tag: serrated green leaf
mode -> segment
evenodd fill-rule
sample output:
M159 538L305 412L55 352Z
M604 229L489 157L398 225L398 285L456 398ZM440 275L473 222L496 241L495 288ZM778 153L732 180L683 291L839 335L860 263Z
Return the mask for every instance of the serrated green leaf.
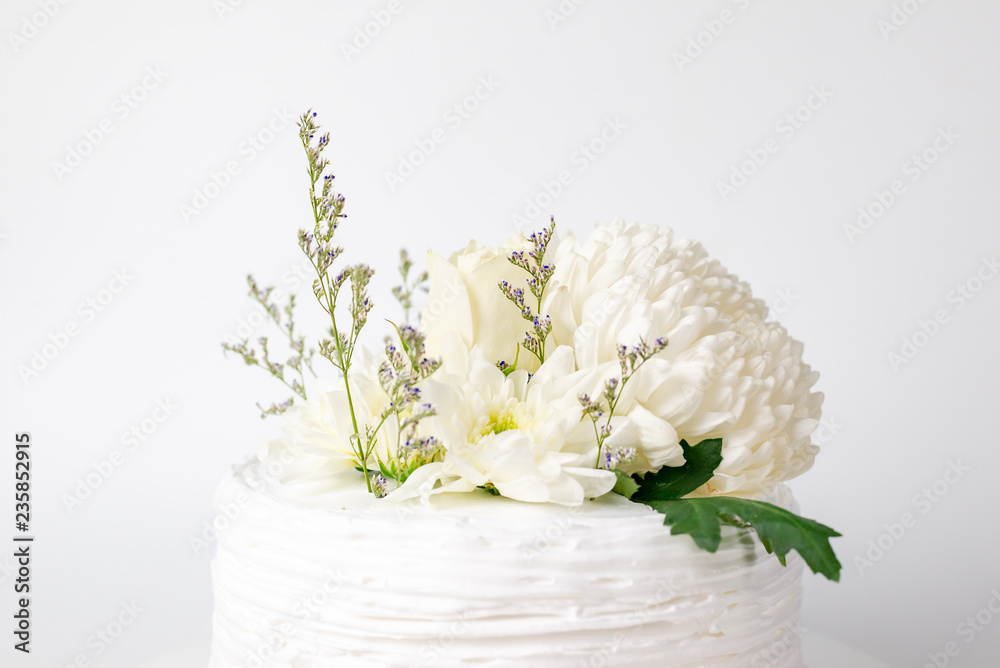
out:
M634 493L639 489L639 485L631 476L620 471L616 470L615 472L617 479L617 481L613 489L613 491L627 498L631 498Z
M833 581L839 581L841 566L828 540L841 535L835 530L813 520L802 517L770 503L732 497L707 497L691 499L678 499L648 502L650 506L664 514L664 523L671 526L671 534L690 534L697 545L710 552L715 552L719 546L722 524L733 525L735 519L754 529L766 550L776 556L783 565L788 552L794 549L800 554L813 572L821 574Z
M722 523L715 509L707 505L699 503L690 503L684 500L675 499L664 501L652 501L647 504L664 515L664 524L671 526L671 535L687 534L691 536L698 547L712 553L716 552L721 540L721 527Z
M679 441L686 461L682 466L674 467L665 466L655 473L646 474L639 484L639 489L631 496L632 500L647 503L681 498L699 488L711 479L716 468L722 462L722 439L705 439L694 446L689 446L685 440Z

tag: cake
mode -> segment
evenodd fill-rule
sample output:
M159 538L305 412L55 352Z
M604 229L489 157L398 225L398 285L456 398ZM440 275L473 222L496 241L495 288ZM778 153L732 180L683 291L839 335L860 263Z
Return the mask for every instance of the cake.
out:
M215 604L211 668L449 667L801 667L799 618L803 567L836 581L842 568L828 541L838 532L799 515L785 482L809 470L818 451L810 437L818 424L823 395L812 390L818 376L802 358L804 347L768 316L767 306L697 243L676 236L669 228L616 221L598 226L587 237L556 233L555 221L529 236L518 232L497 248L473 242L448 256L427 252L427 271L418 273L405 250L400 255L401 284L391 291L400 304L379 355L368 352L362 337L374 305L370 293L374 270L366 264L344 264L334 236L344 217L344 197L335 191L323 153L331 144L309 111L301 117L299 134L308 162L311 227L298 230L298 245L317 274L311 290L326 317L327 334L312 348L295 324L296 300L248 278L250 296L276 324L280 336L228 341L223 348L280 381L291 397L260 408L262 417L281 416L284 436L271 440L221 483L215 504L231 521L220 533L213 568Z
M784 567L749 533L729 528L716 554L701 552L688 536L672 536L657 512L613 494L577 507L523 503L481 493L437 498L429 508L418 502L386 504L368 494L362 483L306 501L269 478L258 461L240 465L220 486L216 501L220 509L232 503L239 509L229 529L220 533L212 569L216 604L210 668L299 668L478 667L569 668L616 666L635 668L754 667L801 668L798 630L803 562L793 554ZM794 504L786 487L779 486L772 500L789 507Z

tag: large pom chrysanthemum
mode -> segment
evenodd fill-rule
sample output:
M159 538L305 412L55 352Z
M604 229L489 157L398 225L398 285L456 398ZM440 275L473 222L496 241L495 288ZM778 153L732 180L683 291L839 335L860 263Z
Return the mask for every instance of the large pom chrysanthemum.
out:
M704 493L754 493L809 469L817 450L810 442L810 435L818 423L823 395L810 391L819 376L802 361L802 344L790 338L779 324L766 321L767 309L736 276L731 275L696 242L674 238L671 230L616 221L599 227L585 243L569 235L556 247L553 259L556 269L544 308L552 317L554 343L573 346L579 368L615 362L615 346L666 336L669 346L641 368L628 405L619 405L622 415L642 409L670 423L680 438L692 443L715 436L724 438L723 461ZM651 471L665 463L655 452L645 463Z

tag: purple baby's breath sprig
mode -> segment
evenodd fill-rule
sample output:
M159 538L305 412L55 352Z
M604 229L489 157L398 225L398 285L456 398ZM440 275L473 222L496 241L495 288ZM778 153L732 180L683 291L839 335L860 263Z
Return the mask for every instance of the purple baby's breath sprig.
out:
M315 113L309 110L299 118L299 136L307 158L310 183L309 198L313 216L313 230L301 229L298 234L300 248L314 268L316 275L312 288L315 297L330 319L329 337L320 341L319 354L330 361L343 377L352 424L351 442L354 446L359 466L366 470L375 446L378 431L367 425L361 430L358 422L348 375L361 332L374 305L367 291L375 270L365 264L350 265L334 272L333 267L344 251L334 241L334 235L344 217L345 197L334 189L334 176L325 172L330 162L322 155L330 145L330 133L320 135ZM342 290L346 285L350 286L350 302L347 307L351 325L342 327L338 321L337 303ZM367 483L371 491L371 478Z
M400 261L398 267L402 282L402 284L392 288L392 294L399 303L403 311L405 325L410 323L410 312L413 307L413 297L418 291L427 292L429 275L425 269L411 278L410 274L413 264L408 251L404 248L400 250Z
M611 421L622 395L625 386L634 376L645 362L664 350L668 344L666 337L659 337L651 344L647 344L642 338L636 346L619 345L617 349L621 376L608 378L604 384L599 398L593 400L588 394L580 394L578 398L582 407L581 419L589 418L593 422L598 449L595 468L608 468L603 465L610 453L603 445L613 430ZM636 457L638 453L633 453L630 458L619 458L610 470L629 463ZM606 415L606 420L600 425L601 418Z
M401 486L415 470L436 460L442 451L442 447L434 436L427 437L415 437L409 438L398 447L395 476L397 481Z
M624 345L619 345L617 351L623 379L630 376L635 373L642 364L667 347L667 339L664 337L658 337L652 344L648 344L641 338L638 345L629 347Z
M553 327L549 316L541 314L542 303L546 287L555 270L554 264L545 262L544 257L555 230L555 222L553 217L548 227L531 235L528 240L532 242L532 251L513 251L508 258L510 262L528 272L529 277L526 281L529 293L535 297L535 307L525 302L526 294L523 288L515 286L506 280L500 282L499 287L508 300L515 304L521 312L522 318L529 322L531 326L520 345L533 354L543 363L545 359L545 342Z
M256 404L261 413L261 419L265 418L271 415L280 415L289 409L293 404L293 400L290 398L280 403L272 403L269 407L265 408L259 403Z
M638 453L635 447L627 446L629 447L606 448L604 454L600 461L599 468L610 471L614 471L625 465L632 463L637 457Z
M417 436L420 421L436 414L432 405L421 401L420 382L433 374L441 366L441 360L427 357L425 353L425 336L417 329L407 324L397 328L398 345L391 338L386 341L385 358L378 371L379 383L388 396L388 401L380 417L378 428L390 418L395 418L397 439L395 451L386 462L378 461L379 467L383 474L402 484L415 469L433 460L440 450L434 438Z
M317 276L313 283L313 293L331 320L330 338L321 342L320 351L344 376L348 373L359 335L374 305L368 294L368 286L375 271L366 264L351 265L332 273L333 266L343 253L343 248L334 242L334 235L344 217L345 197L334 190L334 175L325 173L329 163L322 154L330 145L329 132L316 138L319 128L316 122L316 114L310 110L299 118L299 135L308 160L310 184L309 195L314 221L313 230L300 229L298 235L300 248L313 266ZM343 287L350 284L351 301L348 307L351 319L350 328L339 328L336 316L338 298Z
M386 477L381 473L372 473L369 477L369 486L373 494L378 498L384 498L389 492L390 483Z
M239 355L247 365L260 367L282 383L301 399L306 400L305 377L306 369L315 377L312 360L316 350L306 349L304 336L297 335L294 322L295 295L290 295L285 306L281 309L272 298L274 291L273 285L261 288L251 274L247 276L250 298L258 304L288 340L292 355L283 363L271 361L268 337L262 336L257 339L257 343L260 347L260 358L257 350L250 345L249 339L245 338L235 343L222 343L224 352L232 352ZM266 409L257 404L263 418L284 413L293 403L294 397L279 403L273 403ZM286 369L290 369L293 376L291 380L286 378Z
M599 418L603 415L603 411L600 400L593 400L587 393L580 393L578 396L578 400L582 407L582 417L590 417L595 420Z

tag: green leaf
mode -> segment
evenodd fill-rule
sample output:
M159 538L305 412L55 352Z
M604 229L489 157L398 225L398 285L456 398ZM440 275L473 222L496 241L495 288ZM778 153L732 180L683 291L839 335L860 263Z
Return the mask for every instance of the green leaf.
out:
M793 549L799 553L813 572L821 574L833 581L839 581L841 566L828 540L841 535L833 529L810 519L804 518L770 503L732 497L717 496L691 499L676 499L647 502L650 506L664 515L664 524L671 526L671 535L689 534L698 546L710 552L715 552L719 547L722 525L747 526L755 530L766 550L775 555L784 566L787 553Z
M698 547L712 553L717 552L721 539L721 522L715 510L706 504L700 503L703 499L682 500L675 499L664 501L652 501L647 504L664 515L664 525L671 525L671 535L687 534L691 536Z
M665 466L655 473L646 474L641 480L638 491L632 496L632 500L645 503L678 499L696 490L711 479L716 468L722 462L722 439L717 438L704 440L694 446L690 446L682 439L680 443L684 456L685 462L682 466L674 467Z
M639 484L629 475L617 470L615 470L617 481L613 489L613 491L627 498L632 498L633 494L639 489Z

